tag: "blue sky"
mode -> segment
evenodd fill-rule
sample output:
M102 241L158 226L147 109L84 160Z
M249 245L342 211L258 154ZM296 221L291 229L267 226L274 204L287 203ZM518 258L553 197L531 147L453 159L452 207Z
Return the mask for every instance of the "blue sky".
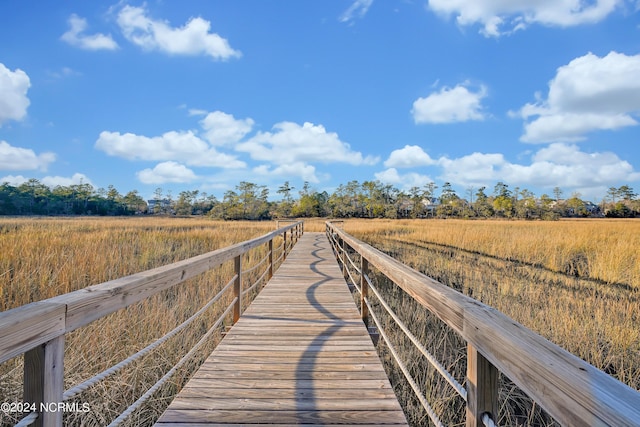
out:
M640 191L640 5L637 0L342 0L320 1L209 0L90 2L84 1L46 2L28 0L0 2L0 181L16 185L32 177L50 186L89 183L98 188L113 185L123 194L134 189L150 199L157 187L176 196L182 190L197 190L220 197L243 180L269 187L272 198L280 199L276 191L286 180L299 191L306 180L314 190L331 192L350 181L378 180L404 190L425 184L450 182L462 197L484 185L489 195L498 181L542 195L560 186L566 197L577 191L585 199L600 201L609 187L625 185Z

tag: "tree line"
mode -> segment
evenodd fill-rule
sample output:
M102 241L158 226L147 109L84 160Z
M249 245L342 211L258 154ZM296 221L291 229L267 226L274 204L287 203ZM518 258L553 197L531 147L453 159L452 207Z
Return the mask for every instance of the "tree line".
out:
M439 187L433 182L405 191L378 181L352 181L341 185L331 194L325 191L318 192L306 181L298 191L287 181L277 189L278 201L269 200L269 191L266 186L242 180L233 190L225 192L222 200L197 190L182 191L175 197L169 192L157 187L152 200L145 201L135 189L123 195L112 186L97 189L86 183L51 188L33 178L14 187L6 182L0 185L0 215L185 215L205 215L228 220L264 220L278 218L323 217L346 218L508 218L553 220L563 217L640 217L640 198L629 185L609 188L606 194L598 204L583 200L577 192L564 199L560 187L553 188L553 194L538 197L531 191L517 187L511 188L503 182L497 182L492 191L484 187L467 189L464 195L460 197L448 181Z

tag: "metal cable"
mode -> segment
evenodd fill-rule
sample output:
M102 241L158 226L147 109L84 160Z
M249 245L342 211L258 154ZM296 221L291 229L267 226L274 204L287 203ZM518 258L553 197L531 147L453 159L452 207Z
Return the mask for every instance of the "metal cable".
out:
M497 427L490 413L486 412L485 411L482 415L481 419L483 423L486 427Z
M269 271L268 267L261 275L254 284L242 292L242 295L243 297L252 290L259 284L261 283L265 276Z
M177 364L173 367L145 393L114 420L110 423L108 427L115 427L119 425L124 421L163 385L167 382L176 371L191 358L191 357L208 339L232 309L238 299L236 296L232 302L214 324L191 349L188 353L183 356Z
M190 324L213 304L218 301L227 290L233 283L237 277L236 274L226 286L201 309L180 325L162 337L126 359L113 366L76 386L66 391L63 395L63 401L70 400L107 377L122 369L150 352L174 336Z
M369 287L374 293L387 312L410 340L411 340L414 345L440 374L456 391L466 402L467 396L467 391L425 347L420 342L409 330L405 324L398 317L393 311L382 297L376 288L372 284L368 277L365 276Z
M39 412L32 412L22 419L16 424L15 423L14 427L25 427L31 425L36 421L40 414Z
M257 264L250 268L242 271L244 272L242 273L249 273L261 266L268 258L269 254L268 252L267 255L257 263Z
M394 359L400 368L413 390L416 397L420 402L434 424L438 427L445 427L439 419L426 399L420 390L414 379L411 376L408 370L400 358L381 325L370 304L367 298L365 298L365 302L369 310L369 312L377 327L379 332L386 344Z

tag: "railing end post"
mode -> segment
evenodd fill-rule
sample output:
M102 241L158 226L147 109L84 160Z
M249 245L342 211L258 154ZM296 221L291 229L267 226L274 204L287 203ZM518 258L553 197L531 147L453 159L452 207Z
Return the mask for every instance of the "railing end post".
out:
M24 384L23 395L24 401L36 406L39 416L32 425L39 427L46 426L61 427L63 422L62 411L57 410L57 405L63 402L64 384L64 353L65 335L63 334L24 353ZM43 406L48 409L49 405L55 405L53 410L42 410Z

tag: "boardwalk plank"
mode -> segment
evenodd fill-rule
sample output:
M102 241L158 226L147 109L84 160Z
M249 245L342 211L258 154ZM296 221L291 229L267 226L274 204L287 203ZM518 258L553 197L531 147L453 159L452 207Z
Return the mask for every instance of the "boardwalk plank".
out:
M297 425L408 425L364 325L325 236L321 233L305 233L273 277L163 414L156 425L168 427L172 426Z

